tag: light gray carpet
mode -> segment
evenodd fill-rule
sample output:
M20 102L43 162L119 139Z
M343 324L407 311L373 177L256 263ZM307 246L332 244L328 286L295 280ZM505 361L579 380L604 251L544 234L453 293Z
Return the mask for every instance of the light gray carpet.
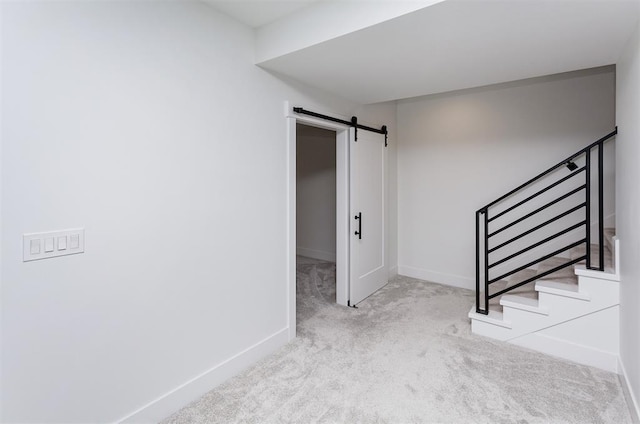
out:
M630 423L631 419L616 375L593 368L579 365L471 334L467 314L473 303L473 292L404 277L396 277L388 285L360 304L358 310L335 305L335 264L299 257L298 266L298 338L277 352L166 419L163 423L591 423Z

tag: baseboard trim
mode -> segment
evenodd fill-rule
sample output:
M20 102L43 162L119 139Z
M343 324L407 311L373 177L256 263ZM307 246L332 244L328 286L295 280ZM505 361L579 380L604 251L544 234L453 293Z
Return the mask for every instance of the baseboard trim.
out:
M618 369L618 355L614 353L608 352L591 347L560 339L546 335L534 333L530 333L508 341L510 343L546 354L558 357L582 364L617 373Z
M281 330L197 376L187 381L181 385L145 405L116 422L121 423L157 423L203 395L225 381L287 344L289 335L289 327Z
M640 423L640 406L638 402L637 398L634 393L633 389L629 383L628 375L621 359L619 357L618 362L618 374L621 386L626 400L629 407L630 412L633 423Z
M398 265L398 274L410 277L437 283L450 286L473 290L475 290L475 280L471 278L424 269L403 265Z
M329 252L312 249L301 247L297 247L296 251L297 255L298 255L315 259L323 260L325 261L336 262L336 253Z

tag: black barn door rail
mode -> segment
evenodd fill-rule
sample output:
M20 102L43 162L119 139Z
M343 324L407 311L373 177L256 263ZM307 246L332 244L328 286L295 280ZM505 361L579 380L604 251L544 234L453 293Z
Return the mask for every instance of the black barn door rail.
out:
M306 110L301 107L293 107L293 112L310 116L317 118L350 126L355 128L356 132L355 137L356 142L357 140L357 130L360 129L376 133L385 135L385 148L388 144L388 132L387 127L388 126L384 125L379 129L359 124L356 116L353 116L350 121L345 120L314 112Z

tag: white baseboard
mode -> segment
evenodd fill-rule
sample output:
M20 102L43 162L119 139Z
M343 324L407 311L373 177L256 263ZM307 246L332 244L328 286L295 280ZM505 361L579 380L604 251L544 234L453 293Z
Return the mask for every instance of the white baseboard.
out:
M629 383L628 375L624 366L623 362L619 359L618 366L618 370L619 378L623 391L626 400L629 407L632 420L633 423L640 423L640 406L637 398L634 393L633 389Z
M285 328L268 337L243 351L186 382L117 421L117 423L157 423L203 395L217 386L283 346L288 342L289 329Z
M475 290L475 279L451 274L449 274L408 266L404 265L398 265L398 274L410 277L446 285L473 290Z
M510 343L540 352L572 361L578 363L591 366L612 372L617 373L618 369L618 355L614 353L579 344L537 333L531 333L508 341Z
M323 260L325 261L336 262L336 253L329 252L312 249L301 247L297 247L296 251L297 255L298 255L315 259Z

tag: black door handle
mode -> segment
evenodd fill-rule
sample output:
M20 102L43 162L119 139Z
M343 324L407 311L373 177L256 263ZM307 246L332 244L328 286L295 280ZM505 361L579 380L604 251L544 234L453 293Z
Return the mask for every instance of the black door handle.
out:
M358 220L358 229L359 230L355 231L355 235L358 235L358 239L362 239L362 221L361 212L359 212L358 215L355 216L355 219Z

